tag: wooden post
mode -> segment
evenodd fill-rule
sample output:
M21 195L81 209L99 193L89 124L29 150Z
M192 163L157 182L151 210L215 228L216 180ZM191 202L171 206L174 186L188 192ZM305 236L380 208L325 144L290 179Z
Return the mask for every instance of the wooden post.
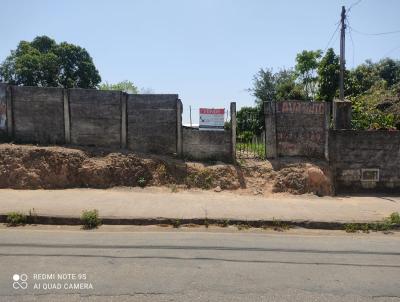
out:
M269 158L275 158L278 156L277 147L276 124L276 102L272 101L270 102L265 102L264 105L265 121L266 137L266 141L265 145L266 149L266 157Z
M7 85L6 92L6 109L7 129L7 134L10 140L14 138L14 131L13 112L13 108L12 91L12 87L9 85Z
M121 148L127 148L127 102L128 94L121 92L120 96L121 100Z
M182 103L180 99L177 99L177 148L176 146L177 152L176 150L178 158L183 156L183 146L182 127Z
M231 102L230 104L231 122L231 146L232 162L235 163L236 163L236 129L237 125L236 116L236 104L235 102Z
M70 128L71 130L70 114L69 97L69 93L68 89L63 89L63 95L64 115L64 126L65 142L66 144L70 144L71 142L71 135Z

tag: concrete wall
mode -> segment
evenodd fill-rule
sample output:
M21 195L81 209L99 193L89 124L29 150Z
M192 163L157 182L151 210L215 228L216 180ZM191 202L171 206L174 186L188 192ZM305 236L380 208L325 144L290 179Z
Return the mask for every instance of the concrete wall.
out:
M327 157L327 144L330 112L330 107L329 103L321 102L286 101L282 102L270 102L265 104L265 117L267 144L266 149L267 153L267 157L272 158L279 156L305 156L319 158Z
M127 147L134 151L146 153L171 154L179 153L178 147L178 139L181 135L181 104L177 94L128 95L120 91L102 91L91 89L72 89L13 86L0 83L0 115L2 119L0 126L0 137L2 141L11 140L28 143L57 144L68 144L110 147L114 148ZM3 123L4 110L6 114L6 124Z
M232 148L231 131L199 131L197 128L183 127L183 156L191 159L198 160L217 160L227 162L233 162L232 152Z
M97 146L120 147L121 143L121 104L122 92L118 91L102 91L91 89L69 89L69 101L70 119L71 143L78 145L92 145Z
M137 152L144 152L170 154L177 153L177 126L178 120L177 105L180 101L177 94L141 95L133 95L128 95L127 104L127 142L128 148Z
M3 141L7 139L7 127L6 108L6 99L7 89L7 85L0 83L0 141Z
M57 88L25 87L11 86L12 109L13 131L14 140L19 142L50 143L54 144L59 143L64 143L65 139L64 132L63 89Z
M329 136L329 158L332 171L335 178L335 187L337 192L348 192L353 191L366 192L364 191L400 192L400 131L387 131L383 130L371 131L341 130L331 130ZM374 169L378 169L378 177L377 181L367 180L362 180L363 176L367 177L369 173L376 173Z

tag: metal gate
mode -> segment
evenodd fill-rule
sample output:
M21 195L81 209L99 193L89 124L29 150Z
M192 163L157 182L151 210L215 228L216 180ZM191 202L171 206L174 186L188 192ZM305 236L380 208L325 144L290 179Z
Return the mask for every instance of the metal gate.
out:
M266 155L265 142L265 122L263 110L258 108L250 107L243 107L237 113L236 146L236 154L237 158L242 159L265 159Z

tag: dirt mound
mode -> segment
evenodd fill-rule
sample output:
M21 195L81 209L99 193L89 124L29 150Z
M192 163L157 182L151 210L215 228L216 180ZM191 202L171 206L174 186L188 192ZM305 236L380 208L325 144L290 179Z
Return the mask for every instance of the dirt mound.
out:
M0 144L0 188L31 189L48 189L82 187L107 188L116 186L165 185L177 185L183 188L193 188L227 190L238 190L243 193L257 194L265 194L273 192L287 192L295 194L312 193L320 195L328 195L332 193L328 170L323 164L303 163L297 160L293 163L282 160L276 162L247 160L242 162L237 166L220 163L209 164L185 161L171 157L153 156L143 156L131 152L89 148L42 147L26 145Z
M273 192L288 192L294 194L312 193L319 196L332 195L333 193L333 189L331 180L329 170L324 164L317 165L309 163L300 163L296 164L290 164L278 170L275 177L273 187Z

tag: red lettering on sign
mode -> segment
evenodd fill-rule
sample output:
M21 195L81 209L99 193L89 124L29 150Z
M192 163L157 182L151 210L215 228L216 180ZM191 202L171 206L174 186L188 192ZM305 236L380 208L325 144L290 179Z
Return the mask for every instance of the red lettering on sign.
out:
M223 114L225 113L225 109L204 108L200 108L200 114Z

